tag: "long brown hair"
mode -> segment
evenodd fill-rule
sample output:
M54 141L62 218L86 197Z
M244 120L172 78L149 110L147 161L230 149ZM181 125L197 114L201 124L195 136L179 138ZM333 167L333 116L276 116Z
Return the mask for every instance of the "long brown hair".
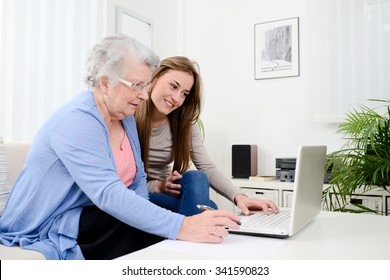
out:
M192 125L198 120L201 109L201 81L197 63L190 60L186 57L180 56L174 56L162 60L159 67L157 68L152 77L152 85L160 77L170 70L176 70L186 72L193 76L194 82L189 94L182 105L168 115L172 135L173 155L174 162L173 169L181 173L187 171L190 166L190 151L192 143ZM135 114L136 121L139 134L143 160L145 165L146 172L148 172L149 166L149 153L151 133L151 113L154 106L150 97L147 101L143 102L137 110ZM149 98L154 88L153 87L149 90Z

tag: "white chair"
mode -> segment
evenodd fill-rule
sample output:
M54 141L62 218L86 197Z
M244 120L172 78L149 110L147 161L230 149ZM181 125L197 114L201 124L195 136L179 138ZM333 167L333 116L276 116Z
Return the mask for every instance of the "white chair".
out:
M9 179L12 185L13 185L24 164L25 158L29 148L29 143L5 143L4 145L7 156L9 169L8 171ZM0 260L30 260L28 259L37 260L45 260L44 255L39 252L31 250L26 250L19 247L10 247L0 244Z

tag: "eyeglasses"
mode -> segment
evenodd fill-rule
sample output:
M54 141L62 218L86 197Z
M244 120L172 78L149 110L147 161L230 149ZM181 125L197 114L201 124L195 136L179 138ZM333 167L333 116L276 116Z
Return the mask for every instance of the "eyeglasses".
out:
M151 82L145 83L147 84L139 83L133 83L123 79L119 78L118 81L137 91L142 91L146 90L147 91L149 90L151 86Z

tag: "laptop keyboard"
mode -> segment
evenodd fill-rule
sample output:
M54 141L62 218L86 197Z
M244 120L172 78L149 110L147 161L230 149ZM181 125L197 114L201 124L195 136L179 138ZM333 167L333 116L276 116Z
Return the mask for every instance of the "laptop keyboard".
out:
M242 217L242 223L241 227L262 228L271 228L282 224L289 220L291 216L291 211L288 209L281 209L279 213L277 214L273 214L267 215L263 212L257 212L254 214L250 216Z

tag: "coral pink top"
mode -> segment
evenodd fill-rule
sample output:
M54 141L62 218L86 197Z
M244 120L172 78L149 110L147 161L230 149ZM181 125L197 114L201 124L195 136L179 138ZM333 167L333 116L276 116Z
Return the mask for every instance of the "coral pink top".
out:
M113 152L117 170L118 175L123 183L124 183L126 187L130 185L133 181L135 177L136 171L136 165L131 145L126 132L124 136L123 141L121 145L121 150L113 149Z

